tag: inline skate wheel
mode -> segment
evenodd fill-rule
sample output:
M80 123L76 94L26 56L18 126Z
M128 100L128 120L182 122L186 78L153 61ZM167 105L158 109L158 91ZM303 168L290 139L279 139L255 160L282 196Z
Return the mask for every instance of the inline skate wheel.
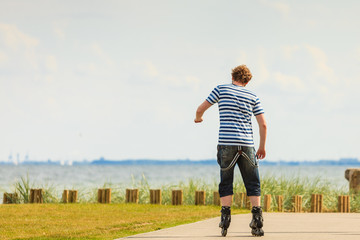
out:
M225 237L227 234L227 229L222 228L221 234L223 234L221 235Z

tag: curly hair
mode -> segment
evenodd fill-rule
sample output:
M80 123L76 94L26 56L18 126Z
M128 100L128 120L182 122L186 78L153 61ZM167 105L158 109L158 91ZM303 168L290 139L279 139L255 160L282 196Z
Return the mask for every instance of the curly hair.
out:
M232 76L234 80L235 81L240 82L244 84L248 83L251 80L252 76L251 72L250 71L247 67L246 65L240 65L232 69Z

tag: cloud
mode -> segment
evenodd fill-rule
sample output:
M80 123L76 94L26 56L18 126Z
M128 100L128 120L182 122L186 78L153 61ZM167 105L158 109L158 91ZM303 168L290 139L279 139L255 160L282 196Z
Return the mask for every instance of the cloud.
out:
M7 62L8 58L6 54L1 51L0 52L0 64L3 63Z
M263 47L259 47L257 50L257 61L256 59L257 64L254 67L254 72L256 77L256 81L254 82L254 86L258 86L261 85L268 80L271 74L267 65L266 55L266 51Z
M357 47L355 51L357 56L357 59L360 60L360 47Z
M63 20L61 21L57 21L53 23L53 32L60 40L64 40L66 37L65 30L68 25L68 21L67 20Z
M45 62L46 66L49 71L56 72L57 70L57 61L55 56L52 55L48 55L50 56L47 56Z
M112 60L103 50L101 46L97 43L92 43L94 44L91 44L90 48L93 53L94 54L100 58L100 60L104 61L106 63L111 66L114 64Z
M287 75L283 73L279 72L275 72L273 75L277 83L285 90L302 90L304 89L304 85L300 78L296 76Z
M243 64L247 63L248 57L246 52L241 51L238 58L237 57L237 61L239 64Z
M154 64L150 61L146 61L145 64L145 71L146 75L147 75L151 77L159 76L157 75L159 74L157 69Z
M288 60L292 59L294 54L298 49L299 51L299 46L297 45L286 45L281 47L285 58Z
M64 38L65 40L65 35L64 31L60 28L55 27L53 30L53 31L58 38L63 40Z
M38 61L35 49L39 42L36 38L30 36L22 32L18 29L16 25L12 25L8 24L0 23L0 37L2 40L0 47L3 44L4 51L7 51L14 55L19 55L25 58L27 68L29 66L30 66L36 69L38 65ZM16 62L19 62L18 56L17 57Z
M2 34L5 45L13 49L14 50L19 50L20 47L24 46L28 48L32 48L38 45L38 40L25 34L19 30L16 26L17 25L12 25L0 23L0 33Z
M142 69L141 74L143 75L138 77L142 83L151 83L152 85L156 84L167 87L188 88L193 90L197 90L200 84L201 80L195 76L191 75L183 74L172 74L174 73L169 74L166 70L159 69L159 67L155 65L151 60L147 60L145 61L138 61L133 63L130 67L135 74L140 69Z
M325 53L321 49L314 46L308 45L305 46L305 47L312 57L314 61L317 71L316 69L316 74L319 76L325 77L325 80L332 83L335 83L336 81L333 69L327 65L328 58L327 57Z
M288 4L281 2L277 1L261 0L261 3L266 6L268 6L272 8L281 13L284 17L288 17L290 13L290 6Z

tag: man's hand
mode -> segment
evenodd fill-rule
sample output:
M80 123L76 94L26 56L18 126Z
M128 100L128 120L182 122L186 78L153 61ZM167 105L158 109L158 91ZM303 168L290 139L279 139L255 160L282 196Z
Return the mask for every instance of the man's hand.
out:
M259 148L256 154L256 155L258 158L259 159L264 159L266 155L266 153L265 148Z
M195 118L194 121L196 123L201 123L203 121L202 117L200 118Z

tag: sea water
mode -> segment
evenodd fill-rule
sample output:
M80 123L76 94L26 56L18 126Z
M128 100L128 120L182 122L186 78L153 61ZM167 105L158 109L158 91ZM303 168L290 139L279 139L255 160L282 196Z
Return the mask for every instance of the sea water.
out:
M63 189L94 188L102 187L105 184L111 183L113 187L117 185L127 188L135 187L142 181L146 181L152 189L165 185L175 185L181 182L187 183L190 179L204 182L213 185L217 185L219 181L219 168L217 164L211 165L196 164L182 165L81 165L73 166L47 165L0 165L0 191L13 191L14 187L14 183L27 176L34 187L51 186L59 190ZM336 188L348 188L348 182L344 176L344 171L352 166L260 166L259 169L261 178L271 176L277 178L283 177L288 178L299 177L303 178L316 179L320 178L329 182ZM235 180L241 178L240 172L236 168Z

